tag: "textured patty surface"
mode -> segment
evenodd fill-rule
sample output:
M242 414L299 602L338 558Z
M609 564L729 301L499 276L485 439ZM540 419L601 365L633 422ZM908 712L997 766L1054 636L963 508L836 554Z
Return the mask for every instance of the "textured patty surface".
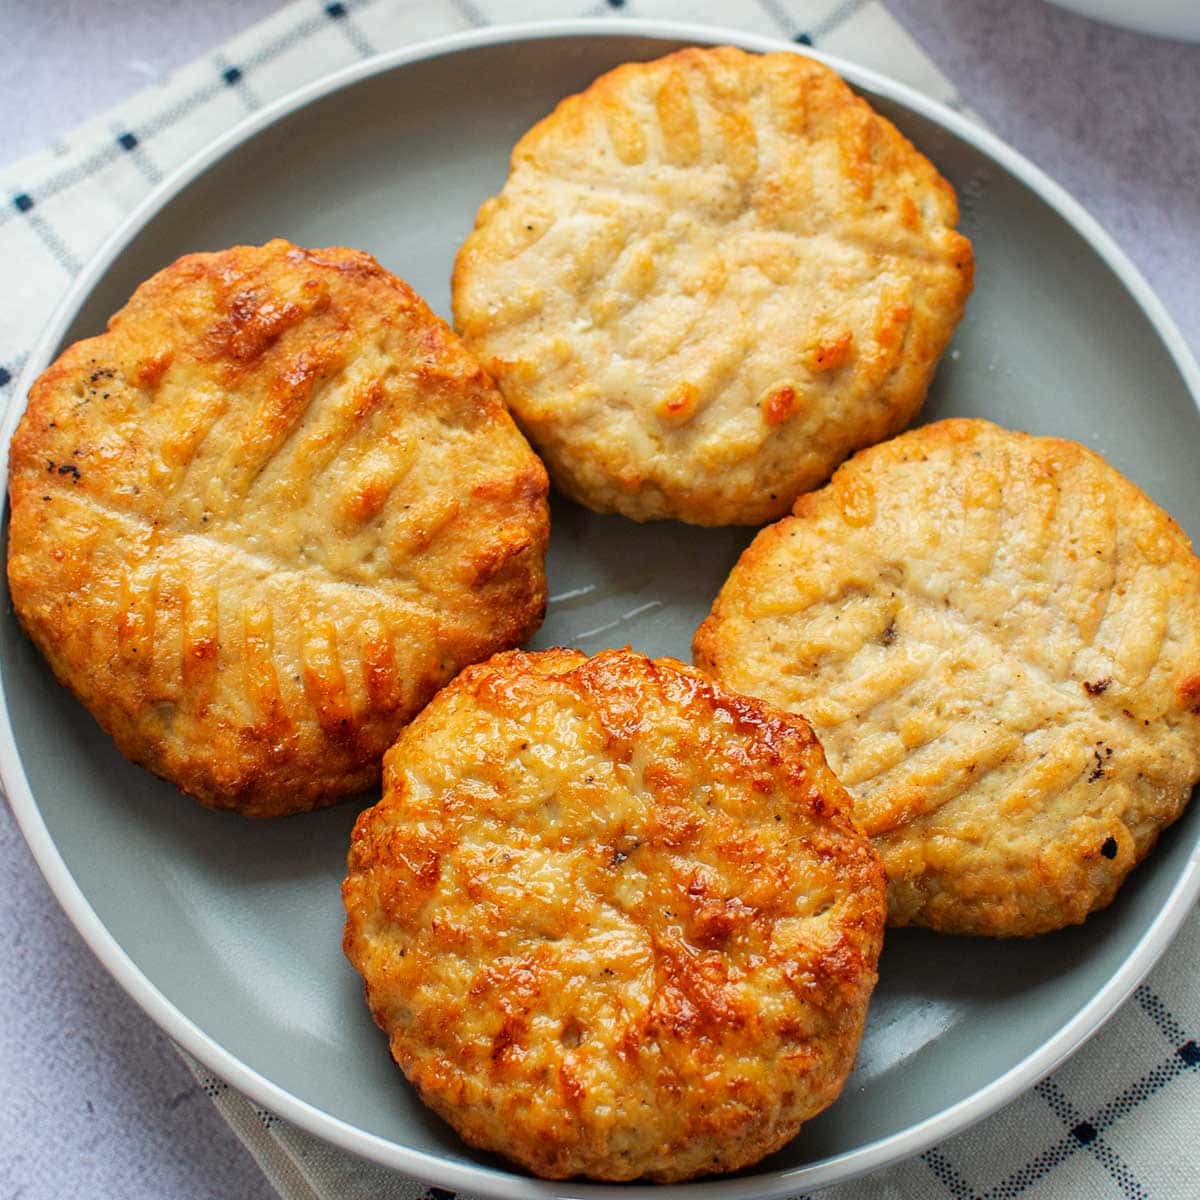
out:
M953 191L926 158L825 66L798 54L754 55L727 47L685 50L654 62L623 65L568 99L518 141L503 191L485 204L455 263L453 299L456 326L495 378L561 490L585 505L643 520L670 516L701 525L762 522L785 514L799 492L819 485L849 453L900 430L919 409L935 366L963 310L974 272L970 243L953 229L958 213Z
M981 420L950 420L921 428L856 456L820 491L801 498L793 516L762 531L744 553L694 640L696 662L722 682L808 716L889 872L891 922L995 936L1029 935L1077 922L1111 901L1124 878L1186 805L1200 768L1200 563L1172 519L1096 454L1073 442L1009 432Z
M125 753L207 804L263 817L308 809L358 791L378 779L380 758L400 729L461 666L522 641L540 622L546 598L542 562L548 531L545 472L508 416L494 387L448 327L406 286L364 253L338 248L310 252L278 242L185 257L143 284L102 335L72 345L34 386L11 448L9 582L16 612L33 641Z
M356 823L344 889L347 955L365 979L368 1002L397 1060L424 1100L474 1145L502 1152L544 1177L673 1180L744 1166L779 1147L838 1094L855 1055L876 970L885 915L885 881L876 855L848 816L847 801L806 721L726 692L681 663L612 650L589 659L575 650L504 654L464 672L408 727L386 758L384 799Z

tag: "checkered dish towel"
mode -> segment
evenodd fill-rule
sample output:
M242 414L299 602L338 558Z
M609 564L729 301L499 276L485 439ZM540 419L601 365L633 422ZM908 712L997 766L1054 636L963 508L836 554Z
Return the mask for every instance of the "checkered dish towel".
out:
M887 73L961 111L954 89L877 0L641 0L586 4L578 0L300 0L48 150L6 169L0 204L0 254L10 277L22 280L22 304L0 331L0 400L8 402L27 353L69 283L107 235L163 177L249 112L320 76L383 50L481 25L536 18L619 15L703 22L803 42ZM1075 1198L1160 1198L1191 1200L1200 1195L1197 1142L1200 1131L1200 994L1195 981L1200 958L1200 910L1191 913L1175 943L1144 984L1094 1039L1059 1070L992 1118L900 1165L814 1194L824 1200ZM354 1158L263 1111L185 1055L197 1078L285 1200L443 1200L451 1194Z

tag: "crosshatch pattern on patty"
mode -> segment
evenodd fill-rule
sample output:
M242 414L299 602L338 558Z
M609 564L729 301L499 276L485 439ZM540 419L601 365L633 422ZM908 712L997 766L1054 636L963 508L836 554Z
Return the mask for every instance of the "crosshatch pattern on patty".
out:
M729 46L685 49L653 62L622 64L563 102L516 143L505 187L484 205L454 264L454 324L497 382L561 491L589 507L642 520L673 518L701 525L758 524L786 513L798 493L820 484L848 453L898 432L919 410L934 370L960 318L973 281L972 246L956 229L955 192L926 157L825 65L793 53L754 55Z
M337 801L374 783L382 754L401 728L461 666L523 641L539 625L545 609L546 476L487 378L446 325L403 283L362 252L335 248L310 252L281 241L182 258L142 285L101 336L74 344L38 379L13 442L10 470L12 513L8 566L15 611L40 650L127 754L206 803L256 816L282 815Z
M823 490L801 497L792 516L762 531L742 556L695 638L696 661L728 685L810 718L890 873L892 922L965 933L1024 936L1078 922L1110 902L1126 875L1182 811L1200 772L1200 565L1176 522L1098 456L1077 443L1010 432L982 420L948 420L918 429L855 456Z

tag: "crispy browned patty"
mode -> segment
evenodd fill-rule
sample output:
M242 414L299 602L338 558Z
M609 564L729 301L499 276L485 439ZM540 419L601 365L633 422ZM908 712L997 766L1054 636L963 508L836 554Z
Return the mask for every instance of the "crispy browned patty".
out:
M681 663L624 651L504 654L465 672L437 696L387 753L383 799L356 824L344 889L347 956L364 977L368 1002L397 1060L424 1100L474 1145L498 1151L545 1177L674 1180L746 1166L777 1148L837 1096L854 1058L876 972L885 912L885 881L876 856L849 816L847 800L805 720L725 691Z
M406 286L362 252L338 248L309 251L275 240L267 245L184 257L142 285L101 335L70 346L35 384L11 447L9 581L17 615L62 682L70 686L126 754L209 805L269 817L328 804L377 780L381 755L402 727L460 667L525 639L544 612L543 555L548 532L545 472L509 418L494 387L448 327Z

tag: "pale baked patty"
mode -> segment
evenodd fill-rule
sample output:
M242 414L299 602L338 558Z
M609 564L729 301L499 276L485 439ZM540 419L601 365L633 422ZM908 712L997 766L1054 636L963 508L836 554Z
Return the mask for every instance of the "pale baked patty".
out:
M371 1012L389 1037L392 1054L425 1101L473 1145L498 1151L545 1177L674 1180L745 1166L782 1145L837 1096L852 1065L876 973L885 913L885 882L877 857L849 817L846 799L805 720L720 689L684 664L624 651L504 654L462 673L406 730L385 759L383 800L357 820L344 887L347 956L364 977Z
M520 642L541 622L545 601L543 555L548 533L545 472L504 409L494 386L447 326L407 287L366 254L346 249L306 250L278 241L182 258L141 286L100 336L74 344L36 381L11 447L8 575L15 611L35 644L126 754L209 805L268 817L328 804L378 780L381 756L401 728L460 667Z
M1078 922L1112 900L1123 879L1185 806L1200 771L1200 565L1173 519L1096 454L1074 442L1010 432L979 420L948 420L916 430L854 457L823 490L801 498L793 516L762 531L743 554L694 639L695 662L726 684L808 716L889 872L891 923L994 936L1030 935Z
M593 508L642 520L669 517L703 525L764 522L787 512L798 493L822 483L849 452L898 432L919 410L934 368L963 311L974 273L970 243L954 230L958 210L952 188L900 133L822 64L792 52L757 55L726 47L684 50L657 61L622 65L563 103L518 141L502 193L484 204L454 266L454 324L490 372L563 493Z

